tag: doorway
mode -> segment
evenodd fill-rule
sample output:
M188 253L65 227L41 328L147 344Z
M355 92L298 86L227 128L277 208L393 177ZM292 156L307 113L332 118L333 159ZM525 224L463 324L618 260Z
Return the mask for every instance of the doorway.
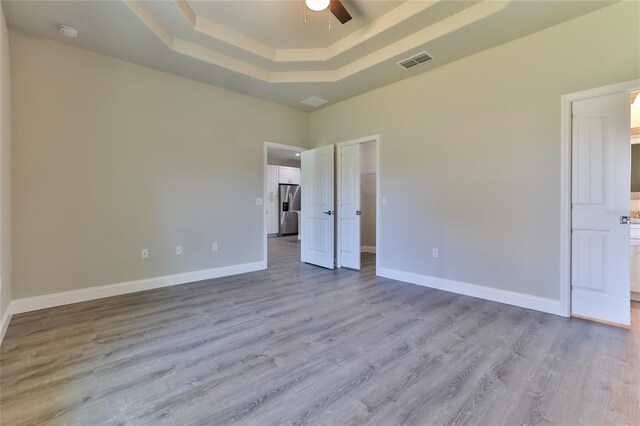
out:
M561 291L561 300L564 315L596 321L629 328L631 319L630 292L631 271L630 264L630 210L631 158L630 135L631 93L640 86L638 80L562 96L562 170L561 275L563 283Z
M265 268L269 267L269 258L277 257L281 261L288 257L299 259L301 234L300 219L301 174L301 154L306 148L295 146L265 142L264 149L263 191L264 195L263 210L264 217L263 226Z
M360 270L362 262L378 264L379 206L379 135L347 141L337 144L337 214L336 263L337 267L341 267Z

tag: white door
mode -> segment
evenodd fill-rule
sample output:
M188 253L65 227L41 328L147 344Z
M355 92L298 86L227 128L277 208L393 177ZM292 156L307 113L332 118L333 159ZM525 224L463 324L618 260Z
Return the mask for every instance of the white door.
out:
M572 314L593 319L625 325L630 325L630 267L629 263L630 229L621 217L630 215L630 98L627 92L572 102L572 233Z
M340 169L339 207L338 211L339 219L339 246L340 266L360 270L360 264L361 231L360 222L361 205L360 196L360 144L354 144L345 146L340 149L339 165Z
M332 144L324 147L305 151L301 153L302 175L302 183L301 200L303 237L301 241L301 261L331 269L334 269L334 219L335 215L334 202L334 149Z

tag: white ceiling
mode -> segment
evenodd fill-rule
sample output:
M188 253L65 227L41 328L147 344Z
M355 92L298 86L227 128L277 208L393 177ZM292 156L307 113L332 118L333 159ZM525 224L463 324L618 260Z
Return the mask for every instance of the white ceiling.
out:
M267 150L267 160L268 164L275 164L283 161L288 163L295 162L299 163L301 159L300 153L289 149L284 149L269 147Z
M302 22L302 0L272 1L193 1L177 0L155 1L112 0L104 1L2 1L9 26L28 33L50 38L143 65L308 111L315 109L298 102L315 94L333 103L405 78L609 5L611 1L577 0L532 1L520 0L453 1L447 0L374 1L358 0L343 2L355 19L343 25L333 19L331 32L328 28L328 12L307 12L307 25ZM397 66L395 62L424 50L428 51L435 59L407 71ZM59 22L73 26L81 32L77 39L67 39L57 32Z
M344 1L343 3L354 19L347 25L341 25L329 11L315 12L304 7L304 2L296 0L272 1L237 0L235 1L196 1L189 3L196 14L275 48L312 48L327 47L364 26L400 5L403 1ZM303 22L306 15L307 23ZM328 27L331 22L331 31Z

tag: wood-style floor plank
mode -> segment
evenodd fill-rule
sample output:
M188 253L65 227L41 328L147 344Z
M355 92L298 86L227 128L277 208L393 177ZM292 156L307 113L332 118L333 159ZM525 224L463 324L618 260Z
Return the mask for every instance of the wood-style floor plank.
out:
M299 242L294 238L269 239L269 270L87 302L17 315L13 317L0 352L0 419L3 425L52 424L96 425L303 424L440 424L640 424L640 307L634 303L632 328L628 331L580 320L561 317L375 277L375 255L363 254L362 271L340 270L331 271L299 263Z

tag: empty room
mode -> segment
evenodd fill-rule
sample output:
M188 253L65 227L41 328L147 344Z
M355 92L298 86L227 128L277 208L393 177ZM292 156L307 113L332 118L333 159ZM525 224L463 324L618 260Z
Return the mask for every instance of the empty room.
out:
M5 425L426 425L640 425L640 1L552 0L0 0L0 424Z

